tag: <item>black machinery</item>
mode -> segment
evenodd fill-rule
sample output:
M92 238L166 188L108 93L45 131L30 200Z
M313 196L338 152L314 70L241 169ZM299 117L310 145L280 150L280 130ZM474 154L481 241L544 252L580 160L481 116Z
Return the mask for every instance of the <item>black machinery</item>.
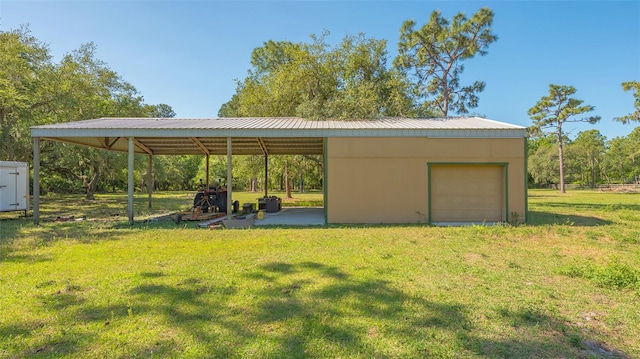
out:
M266 212L277 212L281 210L282 206L282 202L280 198L275 196L268 196L266 197L258 198L258 210L263 210Z
M199 209L201 213L227 212L227 190L222 187L213 187L205 188L201 187L195 195L193 203L193 209Z
M190 211L183 212L179 212L171 216L174 221L178 224L183 221L197 221L212 219L226 216L227 208L227 199L228 193L226 188L221 186L215 186L206 188L201 182L201 184L193 199L193 205ZM232 208L234 213L238 212L239 206L239 202L235 200L232 204Z

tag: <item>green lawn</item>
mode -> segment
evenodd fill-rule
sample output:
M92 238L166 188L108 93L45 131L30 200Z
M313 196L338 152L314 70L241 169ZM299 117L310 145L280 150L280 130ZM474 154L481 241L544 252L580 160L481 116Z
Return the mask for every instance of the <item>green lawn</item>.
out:
M188 223L177 226L171 221L139 221L132 227L126 223L126 195L98 195L96 202L86 202L76 196L42 198L42 219L86 215L87 221L45 222L36 228L29 219L18 219L19 213L0 213L0 357L209 357L290 358L298 357L355 358L581 358L640 357L640 193L559 192L530 190L530 224L515 227L507 226L441 228L418 225L394 226L329 226L324 228L227 230L196 229ZM148 210L144 195L136 196L136 216L147 218L190 207L192 193L157 193L153 207L166 210ZM321 204L322 194L294 195L301 204ZM239 202L252 201L262 194L238 194Z

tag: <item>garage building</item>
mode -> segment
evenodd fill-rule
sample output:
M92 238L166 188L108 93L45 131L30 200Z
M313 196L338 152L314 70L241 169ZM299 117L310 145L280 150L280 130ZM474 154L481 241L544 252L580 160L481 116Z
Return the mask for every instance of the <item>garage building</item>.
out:
M527 211L526 128L477 117L449 117L423 119L395 118L355 121L317 121L298 118L235 118L195 119L105 118L32 127L31 134L34 139L34 219L38 223L39 189L39 144L41 140L52 140L129 153L129 219L133 223L133 154L149 155L149 165L153 155L200 154L204 156L262 154L266 155L301 154L324 155L324 202L326 223L425 223L436 224L526 221ZM229 166L227 183L231 183L233 171Z

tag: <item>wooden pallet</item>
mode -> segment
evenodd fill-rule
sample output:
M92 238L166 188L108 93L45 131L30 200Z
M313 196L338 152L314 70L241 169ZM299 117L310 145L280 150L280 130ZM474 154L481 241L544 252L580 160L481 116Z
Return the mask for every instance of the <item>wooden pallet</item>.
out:
M177 223L184 221L204 221L208 220L223 217L227 215L224 213L205 213L192 211L188 212L179 212L171 216L172 220Z

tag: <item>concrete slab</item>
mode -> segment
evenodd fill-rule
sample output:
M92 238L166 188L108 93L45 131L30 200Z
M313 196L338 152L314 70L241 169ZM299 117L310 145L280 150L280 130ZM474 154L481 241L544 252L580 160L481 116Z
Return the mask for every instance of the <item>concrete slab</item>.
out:
M254 222L254 226L280 225L295 226L322 225L325 225L324 211L324 207L283 207L281 211L270 213L265 212L265 217L261 220L256 218Z

